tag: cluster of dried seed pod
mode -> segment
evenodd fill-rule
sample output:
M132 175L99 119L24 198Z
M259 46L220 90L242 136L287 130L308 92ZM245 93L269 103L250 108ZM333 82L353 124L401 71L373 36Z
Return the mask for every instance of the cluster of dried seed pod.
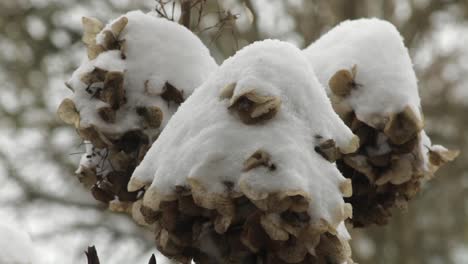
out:
M359 66L355 65L350 70L344 69L338 71L330 78L329 85L333 105L335 110L351 129L360 138L360 148L354 153L345 155L337 161L338 167L345 177L351 178L353 185L353 195L346 200L353 205L354 215L352 222L354 226L360 227L372 224L386 224L393 207L405 207L407 203L419 190L422 182L431 177L438 167L458 156L458 151L450 151L443 148L432 150L430 145L425 147L422 141L423 133L423 122L412 106L407 106L398 112L387 114L375 114L371 120L361 120L357 117L352 107L346 102L354 89L359 89L360 84L354 79Z

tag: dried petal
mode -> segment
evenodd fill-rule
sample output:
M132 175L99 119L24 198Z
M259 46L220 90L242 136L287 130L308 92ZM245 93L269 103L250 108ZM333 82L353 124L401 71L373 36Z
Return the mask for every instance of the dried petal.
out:
M124 16L123 16L111 25L111 30L114 36L118 39L119 36L128 23L128 18Z
M80 117L78 112L74 103L71 99L65 98L62 102L58 108L57 113L60 119L67 124L72 125L76 126L74 127L79 127L80 121Z
M105 49L102 45L98 44L89 44L87 50L88 59L91 60L93 60L98 57L101 53L105 51Z
M103 46L105 50L113 50L120 49L118 40L117 40L112 32L108 30L106 30L102 32L103 36L103 41L102 46Z
M104 27L103 23L98 20L98 19L90 17L82 17L82 23L84 31L84 33L82 39L83 42L88 45L95 44L96 42L96 36Z
M339 153L338 148L337 148L334 140L333 139L329 139L319 144L319 146L315 147L315 151L318 153L327 160L331 162L335 162L337 160Z
M230 108L237 110L239 117L243 123L248 124L254 124L263 121L269 120L273 118L279 110L281 103L281 99L276 96L263 96L259 95L254 92L250 92L231 100Z

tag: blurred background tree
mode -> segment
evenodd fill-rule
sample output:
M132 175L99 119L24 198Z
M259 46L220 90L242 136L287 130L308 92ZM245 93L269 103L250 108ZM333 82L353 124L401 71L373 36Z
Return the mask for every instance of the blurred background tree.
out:
M91 243L96 245L103 263L146 263L153 250L153 241L128 218L108 212L91 198L89 193L84 191L73 174L83 147L75 132L58 121L55 112L60 100L70 94L63 84L84 57L85 50L81 42L81 17L85 15L107 20L132 9L155 10L159 3L172 1L133 0L82 1L64 0L1 0L0 8L0 217L8 217L30 232L38 249L37 263L85 263L84 251ZM444 0L327 0L201 0L205 3L201 22L196 15L192 17L193 30L201 37L219 63L239 49L256 40L275 38L291 42L303 48L343 20L364 17L379 17L390 21L399 29L410 52L419 81L420 94L428 133L435 142L462 150L461 157L454 163L438 172L439 177L428 183L416 200L411 202L407 212L395 212L389 226L353 230L354 259L360 263L405 263L409 264L424 263L468 263L468 224L466 215L468 210L468 182L466 158L467 142L467 130L468 90L464 87L468 82L468 47L463 44L468 43L468 1Z

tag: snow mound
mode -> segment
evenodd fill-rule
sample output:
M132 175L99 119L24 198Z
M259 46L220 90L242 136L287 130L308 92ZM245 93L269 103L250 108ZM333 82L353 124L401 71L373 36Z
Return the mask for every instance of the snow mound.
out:
M432 146L423 129L423 118L421 110L416 77L408 51L404 45L402 37L394 26L388 22L376 19L361 19L342 22L304 50L304 54L316 73L320 82L325 86L335 111L360 139L360 149L355 153L344 155L337 163L343 175L352 179L355 195L350 198L354 211L354 217L352 221L355 226L365 226L373 223L385 224L391 214L389 210L395 206L402 207L418 192L422 182L430 178L439 167L457 156L458 152Z
M34 257L34 249L32 241L29 235L25 232L13 224L3 220L0 223L0 263L11 264L32 264Z
M334 257L341 263L349 258L347 247L348 234L342 222L353 214L351 208L342 198L351 195L350 181L342 176L333 162L341 154L354 152L358 146L358 139L333 110L324 90L314 75L313 70L297 48L283 42L269 40L251 44L223 63L220 67L178 110L135 171L128 185L130 192L147 186L143 204L152 210L167 213L167 204L173 202L180 205L188 195L200 210L214 210L216 217L213 224L216 233L222 234L241 226L243 230L242 243L252 251L259 250L249 236L256 225L261 225L271 240L284 242L275 256L289 263L295 262L327 252L326 247L333 245L339 248ZM167 236L177 236L163 221L159 237L159 247L162 252L168 251ZM242 210L235 201L243 197L255 205L247 216L242 216ZM291 217L302 223L291 224ZM297 220L299 214L302 218Z

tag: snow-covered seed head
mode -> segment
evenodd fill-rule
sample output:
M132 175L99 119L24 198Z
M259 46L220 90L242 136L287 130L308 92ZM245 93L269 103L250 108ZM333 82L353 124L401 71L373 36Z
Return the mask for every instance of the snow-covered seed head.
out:
M333 75L329 81L329 86L332 92L336 95L341 97L345 97L349 95L353 89L357 88L358 84L355 81L355 79L357 71L357 65L355 65L350 69L352 70L343 69L338 71Z

